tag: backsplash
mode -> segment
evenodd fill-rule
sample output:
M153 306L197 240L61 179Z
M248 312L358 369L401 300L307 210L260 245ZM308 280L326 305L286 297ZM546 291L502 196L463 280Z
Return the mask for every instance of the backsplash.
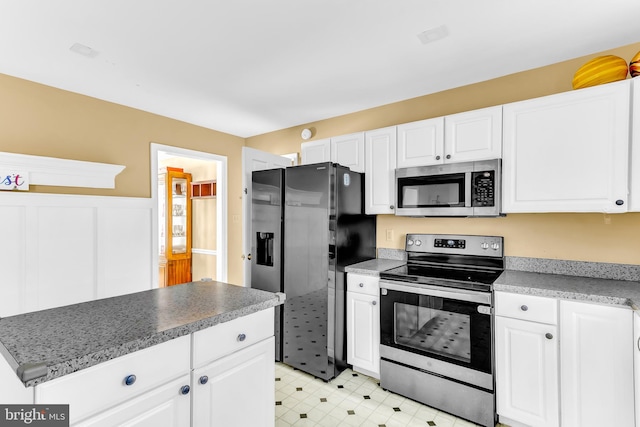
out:
M576 261L567 260L505 256L505 266L507 270L526 271L539 273L556 274L597 278L640 282L640 265ZM406 252L402 250L390 248L377 248L378 258L407 261Z

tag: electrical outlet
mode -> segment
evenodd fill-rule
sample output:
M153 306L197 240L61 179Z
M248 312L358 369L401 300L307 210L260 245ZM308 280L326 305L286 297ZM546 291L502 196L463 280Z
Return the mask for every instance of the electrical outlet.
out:
M240 215L236 214L235 213L232 217L233 224L234 223L239 223L240 221Z
M387 229L386 232L386 240L388 241L392 241L394 237L394 233L393 229Z

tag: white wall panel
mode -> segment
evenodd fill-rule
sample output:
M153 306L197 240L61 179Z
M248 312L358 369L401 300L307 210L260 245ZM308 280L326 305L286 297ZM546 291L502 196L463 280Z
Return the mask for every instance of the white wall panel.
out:
M137 208L106 208L101 210L99 219L98 254L100 269L98 279L98 297L108 297L146 290L152 288L152 259L156 254L152 247L151 226L151 211L145 207Z
M37 234L37 260L30 260L30 268L36 268L37 273L37 309L44 309L91 300L96 298L96 207L61 206L55 207L37 207L37 222L36 226Z
M139 291L156 287L152 280L153 272L157 267L157 256L152 244L152 199L42 194L8 192L0 194L0 241L2 245L0 252L0 317Z
M0 317L12 315L24 311L25 259L26 246L25 229L25 208L21 206L0 206Z

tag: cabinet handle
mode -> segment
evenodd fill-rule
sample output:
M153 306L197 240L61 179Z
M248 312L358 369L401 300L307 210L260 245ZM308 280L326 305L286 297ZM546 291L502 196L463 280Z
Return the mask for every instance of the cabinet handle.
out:
M377 305L377 301L372 301L372 305L374 306Z
M363 283L359 283L359 287L363 288L364 286L364 284Z
M547 333L546 332L545 337L550 340L553 339L553 335L551 333Z
M639 337L637 345L639 350L640 350L640 339Z
M447 156L446 154L446 159L451 159L451 155L449 153Z
M189 394L190 390L190 386L189 385L185 385L180 388L180 393L181 395L185 395Z
M208 376L204 375L199 378L199 383L202 385L206 384L208 381Z
M624 203L624 201L620 199L616 200L615 204L619 206L622 206Z
M528 307L527 305L523 305L519 308L523 311L528 311Z
M241 334L238 335L237 340L237 341L242 342L246 339L246 335L241 333Z
M436 160L440 160L441 156L439 155L438 154L435 158Z
M133 385L136 381L136 376L134 375L129 375L125 377L124 382L125 385L129 386Z

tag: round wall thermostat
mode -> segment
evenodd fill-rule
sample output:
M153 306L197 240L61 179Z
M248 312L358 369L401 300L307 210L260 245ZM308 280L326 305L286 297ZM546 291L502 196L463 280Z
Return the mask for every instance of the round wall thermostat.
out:
M302 139L307 140L311 138L312 134L311 130L306 128L302 130L301 135Z

